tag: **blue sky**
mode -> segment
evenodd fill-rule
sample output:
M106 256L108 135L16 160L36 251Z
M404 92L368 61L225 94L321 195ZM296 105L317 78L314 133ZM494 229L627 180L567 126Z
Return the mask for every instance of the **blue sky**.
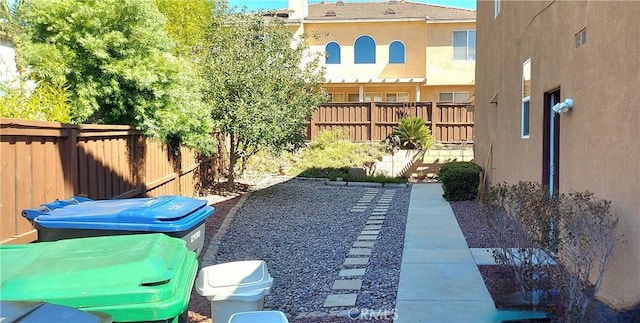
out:
M249 11L252 11L262 9L266 10L286 8L288 4L288 0L226 0L230 6L236 6L241 7L246 6ZM471 9L476 10L476 0L408 0L411 2L420 3L424 3ZM343 0L346 2L381 2L384 0ZM308 0L310 4L322 2L320 0ZM329 1L336 1L334 0L326 0Z

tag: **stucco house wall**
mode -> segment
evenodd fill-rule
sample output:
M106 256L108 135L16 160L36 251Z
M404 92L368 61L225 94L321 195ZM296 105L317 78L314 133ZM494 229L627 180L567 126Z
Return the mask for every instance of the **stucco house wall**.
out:
M478 161L492 160L486 170L489 183L528 181L543 181L544 94L560 88L561 100L572 96L575 108L559 116L559 192L591 191L598 197L612 201L612 212L620 218L616 232L619 238L611 263L606 272L601 292L596 297L614 309L629 310L640 303L640 144L636 135L640 121L640 58L640 20L636 17L640 10L640 2L632 1L607 2L597 1L500 1L500 13L494 18L494 1L479 1L477 11L476 117L474 149ZM523 62L531 59L530 135L524 139L521 135ZM577 46L575 36L586 29L586 40Z
M0 82L4 84L15 82L17 81L18 73L15 62L15 49L12 42L5 38L0 35Z
M475 30L475 12L469 10L413 3L375 1L356 3L348 2L340 5L333 1L309 5L306 0L289 0L287 25L297 34L307 34L311 51L324 57L326 45L331 41L340 44L341 58L340 64L325 64L327 82L324 88L330 93L342 94L346 101L348 94L361 93L380 93L384 102L387 94L396 93L408 93L409 101L438 101L439 92L466 92L470 98L474 96L475 60L453 61L452 34L454 30ZM364 35L372 37L376 44L376 57L375 64L354 64L354 44L357 38ZM401 41L405 47L405 64L389 64L389 45L394 41ZM335 16L326 14L333 11ZM392 10L394 14L388 14L388 10Z
M428 65L427 66L427 85L431 86L440 85L475 85L475 60L453 60L452 35L454 31L476 30L475 23L464 22L434 23L429 22L427 28L427 37L426 48Z

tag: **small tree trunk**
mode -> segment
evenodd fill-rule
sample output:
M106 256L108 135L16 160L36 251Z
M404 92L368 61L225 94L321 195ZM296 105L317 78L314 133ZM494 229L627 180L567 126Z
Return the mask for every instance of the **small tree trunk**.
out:
M242 165L241 170L243 177L244 178L246 171L248 161L249 157L250 156L244 156L242 159Z
M238 156L238 155L236 151L237 147L236 138L234 135L231 135L230 145L231 145L229 153L229 166L228 170L229 172L227 186L228 189L231 190L233 189L235 180L235 166L237 162Z

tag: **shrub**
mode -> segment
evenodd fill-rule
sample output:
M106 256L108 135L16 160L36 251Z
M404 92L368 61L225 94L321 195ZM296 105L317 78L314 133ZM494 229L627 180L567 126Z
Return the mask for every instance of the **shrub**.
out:
M418 148L424 150L429 149L434 142L429 129L427 128L423 119L416 117L408 117L401 119L392 134L400 139L401 147L410 149L414 149Z
M0 84L0 117L9 118L16 118L29 120L71 123L71 117L70 115L71 107L68 88L64 83L54 84L50 84L46 82L40 82L30 94L25 83L16 88L12 88L4 84Z
M292 166L290 170L290 175L294 175L303 173L307 170L317 168L334 168L353 167L362 166L369 162L374 161L383 155L384 146L380 145L376 145L350 142L347 130L339 129L334 129L321 132L318 137L313 139L308 147L300 152L296 161Z
M474 163L470 162L451 162L449 163L443 164L439 172L439 177L441 181L444 192L443 197L448 201L455 201L472 200L477 196L479 184L479 175L482 171L481 167Z
M553 316L553 321L564 322L585 322L587 309L601 286L605 270L611 258L617 239L614 232L619 220L611 213L611 202L596 198L591 192L574 192L550 196L548 188L534 182L520 182L514 185L497 184L485 191L479 199L486 222L492 229L492 236L495 244L504 248L497 248L493 255L497 263L508 266L515 275L523 296L538 294L540 303L536 304L533 297L527 299L532 307L547 306ZM548 266L549 255L558 265Z

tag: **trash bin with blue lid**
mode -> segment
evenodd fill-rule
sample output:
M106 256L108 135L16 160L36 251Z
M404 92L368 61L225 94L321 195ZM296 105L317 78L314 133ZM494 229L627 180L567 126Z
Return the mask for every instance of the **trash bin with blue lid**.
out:
M185 240L189 249L199 255L203 247L205 232L205 220L214 213L214 208L207 205L207 201L179 196L162 196L153 198L113 199L109 200L93 200L75 197L68 200L58 201L42 205L38 208L23 210L22 214L33 223L38 232L38 241L56 241L61 239L87 237L145 233L162 233Z
M5 323L30 323L53 322L95 323L111 323L113 321L110 315L104 313L94 312L85 312L74 308L42 302L5 301L0 301L0 322Z
M43 302L75 308L84 311L105 313L111 316L114 322L141 322L176 323L185 318L193 284L196 276L198 265L195 253L187 249L183 240L158 233L146 234L124 235L82 238L18 245L0 245L0 294L3 301L18 301ZM51 319L43 322L56 321Z

